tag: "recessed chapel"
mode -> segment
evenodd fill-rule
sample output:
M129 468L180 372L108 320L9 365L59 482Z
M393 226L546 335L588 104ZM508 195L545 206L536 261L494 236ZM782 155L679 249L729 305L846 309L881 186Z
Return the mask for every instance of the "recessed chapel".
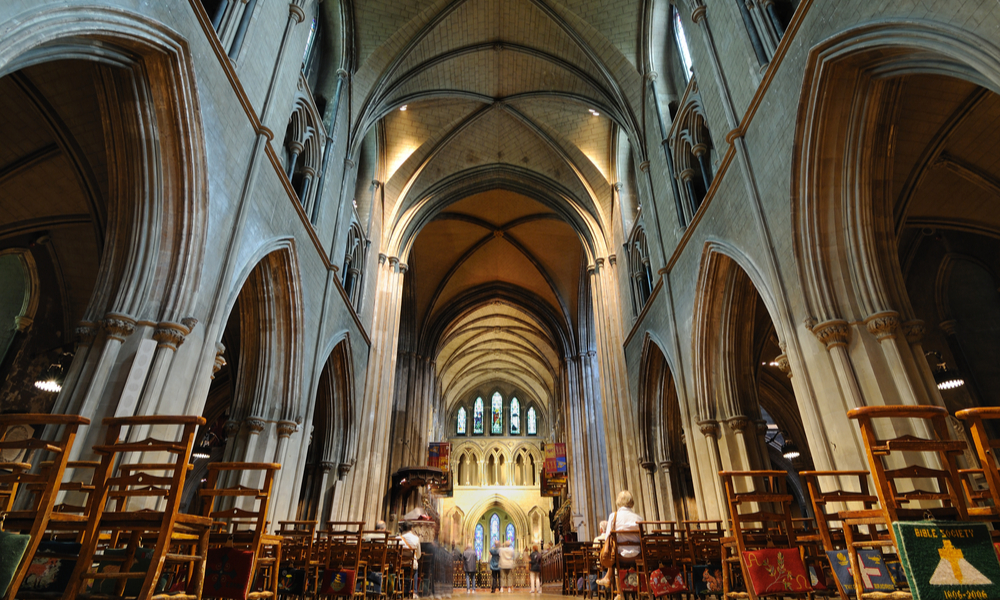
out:
M1000 403L1000 6L990 0L361 0L7 0L0 5L0 417L24 413L85 416L67 453L69 462L99 460L108 418L159 415L200 417L179 512L194 511L213 462L276 463L267 522L387 522L390 532L421 514L435 523L438 545L483 551L508 539L520 550L594 538L624 489L648 521L727 521L727 484L719 471L781 470L796 519L814 513L803 471L868 470L865 433L847 412L872 405L945 408L949 435L968 444L957 465L977 465L971 431L955 412ZM885 436L928 433L918 421L896 419L879 425ZM70 464L65 479L90 477Z

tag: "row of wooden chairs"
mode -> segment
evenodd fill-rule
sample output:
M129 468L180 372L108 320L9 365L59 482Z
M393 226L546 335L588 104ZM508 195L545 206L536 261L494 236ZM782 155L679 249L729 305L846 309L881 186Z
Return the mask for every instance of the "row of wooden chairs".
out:
M955 415L966 422L980 465L960 470L957 458L968 450L964 440L952 439L945 409L932 406L884 406L853 409L847 415L858 422L870 471L807 471L799 473L808 491L814 519L793 519L792 513L793 496L787 492L784 471L720 471L726 493L732 535L722 541L724 597L757 600L743 552L767 548L797 548L805 566L811 567L820 584L808 592L793 593L783 590L774 595L787 596L825 596L866 600L910 600L914 594L901 581L891 590L866 590L859 563L859 551L878 548L886 561L898 561L899 544L892 523L931 519L1000 522L1000 478L994 450L1000 446L1000 440L990 439L984 421L1000 418L1000 408L967 409ZM846 554L849 558L854 591L849 595L837 577L825 578L828 552ZM931 436L922 438L910 433L882 438L878 422L891 419L894 426L909 422Z
M291 596L348 596L354 598L377 598L381 600L401 600L406 590L405 582L412 580L414 552L406 547L398 538L392 537L385 531L365 531L362 522L327 522L324 529L317 531L318 522L313 520L299 521L280 521L276 535L282 538L285 558L283 564L288 570L296 570L303 583L298 590L287 590ZM354 575L353 588L347 591L335 588L330 579L339 573Z
M212 463L199 495L201 507L199 514L182 514L179 509L186 479L192 468L189 459L198 427L206 422L197 416L150 416L104 419L104 443L91 448L101 460L81 462L67 460L79 429L90 424L87 418L70 415L25 414L0 416L0 450L17 459L0 465L0 515L5 533L26 536L27 544L2 600L18 598L128 598L163 600L196 600L213 595L205 590L206 561L214 548L224 561L229 549L251 559L249 575L258 579L260 589L245 594L246 600L277 597L277 572L281 559L281 537L266 535L265 528L274 476L281 465L269 463ZM30 574L37 586L25 587Z

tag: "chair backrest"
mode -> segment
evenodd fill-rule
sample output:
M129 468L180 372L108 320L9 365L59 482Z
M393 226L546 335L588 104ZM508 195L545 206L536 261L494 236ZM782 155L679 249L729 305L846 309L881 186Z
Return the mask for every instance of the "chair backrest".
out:
M640 535L641 563L646 574L662 566L667 567L674 566L680 559L681 543L675 521L638 521Z
M282 467L276 463L231 463L209 463L205 486L198 492L202 500L202 516L211 518L215 525L231 535L242 534L251 538L240 541L240 545L247 547L256 553L260 546L261 538L266 534L267 518L275 473ZM244 485L244 481L248 482L256 479L256 484Z
M313 557L314 539L317 521L300 520L298 521L279 521L276 535L282 537L282 560L294 566L299 567L306 566Z
M686 520L682 522L686 534L687 550L691 564L695 565L702 564L718 564L721 559L721 541L726 536L722 521L716 520Z
M330 569L357 570L360 562L363 530L363 522L327 522L328 529L319 532L317 542L322 548L324 555L319 559Z
M966 442L951 439L946 419L948 414L944 408L933 406L873 406L853 409L847 413L848 417L858 421L865 446L872 479L887 522L922 519L929 515L934 518L967 518L967 508L956 460L967 448ZM889 439L880 438L874 422L878 419L891 419L897 421L908 419L926 422L934 439L924 439L909 434ZM922 462L931 464L938 463L941 468L928 467L918 463L914 456L922 457ZM905 466L890 469L892 459L898 461ZM915 509L907 505L917 501L922 505ZM923 489L932 483L937 489Z
M719 473L723 481L732 527L732 533L741 552L769 547L789 548L795 546L796 534L791 515L792 496L787 492L785 480L788 474L784 471L758 470L754 471L723 471ZM737 490L743 486L749 491L743 492Z
M367 571L376 571L381 572L385 571L388 546L388 532L384 530L379 531L365 531L362 536L361 561L365 563Z
M860 505L867 510L872 510L877 504L879 498L870 492L868 471L858 470L854 471L804 471L799 473L808 490L816 526L816 533L826 551L844 548L843 524L838 514L838 505L845 505L849 503ZM857 491L844 489L845 480L857 481ZM824 490L820 478L838 483L835 487Z
M974 507L970 506L970 512L973 516L988 515L997 515L1000 511L1000 474L995 449L1000 448L1000 439L991 439L984 421L1000 420L1000 407L981 407L958 411L955 416L967 423L968 430L975 446L980 465L980 470L986 480L988 487L987 494L979 494L969 489L970 504L979 505Z
M25 509L38 514L42 518L53 509L68 461L69 451L73 444L79 427L90 423L89 419L75 415L21 414L0 415L0 511L6 513L15 510L19 490L23 491ZM32 463L39 465L36 469L32 469ZM36 438L35 432L42 434ZM51 425L60 427L45 427Z

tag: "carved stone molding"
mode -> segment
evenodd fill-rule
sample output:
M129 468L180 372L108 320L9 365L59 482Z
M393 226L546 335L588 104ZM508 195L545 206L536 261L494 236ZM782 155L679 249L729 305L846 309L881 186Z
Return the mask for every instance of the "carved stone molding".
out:
M639 465L649 473L651 474L655 473L657 466L654 461L640 458L639 461Z
M925 323L921 320L913 320L902 323L902 331L908 343L919 343L922 339L926 332Z
M699 23L706 15L706 7L703 2L703 0L689 0L688 3L694 7L691 14L692 20L695 23Z
M135 331L135 320L124 315L109 313L101 323L104 330L107 331L109 339L113 339L122 342Z
M211 377L214 381L215 376L221 368L227 364L227 362L224 356L225 348L223 344L217 342L216 347L217 352L214 360L213 369Z
M788 378L791 378L792 376L790 365L788 358L786 354L780 354L774 359L777 364L779 370L783 373L785 373Z
M608 257L608 261L610 266L615 266L616 264L617 259L616 254L609 254Z
M642 161L644 162L640 162L639 167L640 171L644 173L648 171L650 165L649 161Z
M678 176L682 181L686 182L692 180L695 174L694 170L690 168L686 168L679 173Z
M318 464L323 473L328 473L332 471L335 466L336 466L334 462L328 461L322 461Z
M152 337L157 343L157 348L167 348L175 352L184 342L187 334L190 330L186 327L180 324L167 322L162 322L157 325Z
M277 424L277 434L279 438L288 438L298 430L298 425L293 421L279 421Z
M889 339L894 339L896 335L895 333L899 325L899 314L893 311L886 311L869 316L864 322L867 329L879 342Z
M246 425L251 434L258 434L262 432L266 426L266 422L262 419L254 417L252 417L245 420Z
M658 73L654 71L650 71L645 74L645 78L649 81L655 81L658 77Z
M953 319L949 319L939 323L939 327L946 335L950 336L955 335L956 331L957 321Z
M731 430L742 435L750 425L750 419L742 415L740 416L732 417L726 421Z
M346 463L340 463L338 467L338 476L341 478L345 477L350 471L355 464L355 460L353 458L350 462Z
M718 430L718 422L714 420L705 420L697 423L702 434L708 437L714 437Z
M838 346L846 346L850 338L850 325L844 320L835 319L814 325L812 332L821 342L825 344L828 350Z
M33 319L29 317L23 315L19 315L14 318L15 326L18 332L23 332L27 330L33 323Z
M665 460L660 462L659 466L662 472L669 474L671 470L674 462L669 460Z
M694 145L691 149L692 154L697 157L699 157L707 151L707 145L704 143L699 143Z
M238 433L241 427L240 423L236 421L232 420L227 420L224 425L224 429L228 437L232 437Z
M75 329L76 343L79 345L83 345L88 346L92 344L98 331L98 325L94 323L82 321Z
M289 17L297 23L301 23L305 18L305 14L303 9L294 2L289 5Z

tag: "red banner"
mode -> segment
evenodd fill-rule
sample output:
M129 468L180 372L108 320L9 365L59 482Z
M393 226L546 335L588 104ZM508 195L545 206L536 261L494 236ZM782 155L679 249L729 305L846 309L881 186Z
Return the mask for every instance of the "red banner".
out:
M567 472L567 464L565 443L551 443L546 445L545 450L545 456L544 469L547 475L564 474Z
M430 467L439 468L446 472L450 469L450 457L451 443L447 442L431 442L429 444L427 465Z

